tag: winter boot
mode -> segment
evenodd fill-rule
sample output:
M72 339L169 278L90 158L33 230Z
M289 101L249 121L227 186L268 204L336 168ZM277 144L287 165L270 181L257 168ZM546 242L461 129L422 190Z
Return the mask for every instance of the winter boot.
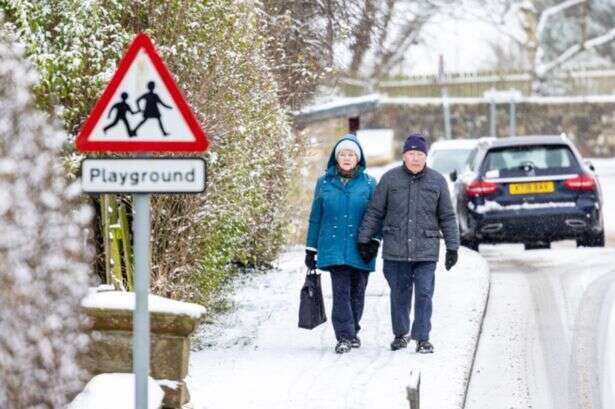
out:
M351 344L349 340L345 339L341 339L337 344L335 348L335 352L338 354L343 354L349 352L351 349Z
M416 352L424 354L428 353L432 353L434 352L433 345L428 341L418 341L417 343Z
M399 337L395 337L392 343L391 344L391 350L394 351L401 349L406 348L408 344L408 338L405 336L401 336Z
M350 339L350 344L352 348L360 348L361 346L361 340L356 336Z

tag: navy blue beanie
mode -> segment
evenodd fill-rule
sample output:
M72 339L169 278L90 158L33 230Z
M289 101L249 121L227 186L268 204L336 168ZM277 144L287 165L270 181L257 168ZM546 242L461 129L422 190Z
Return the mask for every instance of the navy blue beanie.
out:
M427 154L427 148L428 148L426 140L421 134L415 133L409 135L404 143L403 152L404 153L411 150L415 150L420 151Z

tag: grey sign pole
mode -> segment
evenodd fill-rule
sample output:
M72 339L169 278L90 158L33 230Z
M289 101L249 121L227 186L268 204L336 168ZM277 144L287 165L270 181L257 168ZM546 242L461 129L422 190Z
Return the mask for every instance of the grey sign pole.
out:
M150 279L150 194L137 192L134 196L134 209L133 220L134 242L135 284L135 308L133 316L133 369L135 377L135 409L148 409L148 381L150 365L150 320L148 308L148 299Z
M492 137L496 137L497 135L496 120L497 122L496 111L496 107L495 100L492 98L490 101L490 136Z
M446 87L442 87L442 97L444 114L445 136L446 139L452 139L451 126L450 110L449 103L448 93Z
M510 126L510 136L515 136L516 134L516 107L514 98L511 98L510 105L510 115L509 113L510 118L509 119L510 123L509 128Z

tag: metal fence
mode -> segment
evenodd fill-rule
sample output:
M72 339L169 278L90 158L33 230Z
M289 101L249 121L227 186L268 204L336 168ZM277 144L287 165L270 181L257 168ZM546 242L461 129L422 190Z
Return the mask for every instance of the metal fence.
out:
M501 90L516 89L526 96L531 95L531 76L529 72L504 72L489 71L472 73L454 73L446 74L439 81L437 75L412 76L404 78L384 80L374 87L370 87L368 82L350 78L339 78L338 85L347 96L357 96L375 92L390 96L421 97L438 97L442 95L442 91L445 87L450 97L481 97L487 91L491 89ZM615 94L615 66L601 69L566 71L561 71L550 77L549 82L551 86L558 94L567 95L606 95Z

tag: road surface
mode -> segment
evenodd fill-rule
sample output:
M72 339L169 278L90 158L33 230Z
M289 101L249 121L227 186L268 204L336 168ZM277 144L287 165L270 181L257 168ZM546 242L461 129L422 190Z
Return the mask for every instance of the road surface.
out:
M612 298L615 293L615 230L615 167L612 160L597 161L597 166L604 192L607 239L607 248L576 248L574 241L555 243L551 250L525 251L521 245L481 246L480 252L488 261L491 272L490 296L466 401L466 409L509 409L513 408L562 409L611 409L612 405L612 368L604 364L606 352L612 342L607 341L609 320L613 321Z

